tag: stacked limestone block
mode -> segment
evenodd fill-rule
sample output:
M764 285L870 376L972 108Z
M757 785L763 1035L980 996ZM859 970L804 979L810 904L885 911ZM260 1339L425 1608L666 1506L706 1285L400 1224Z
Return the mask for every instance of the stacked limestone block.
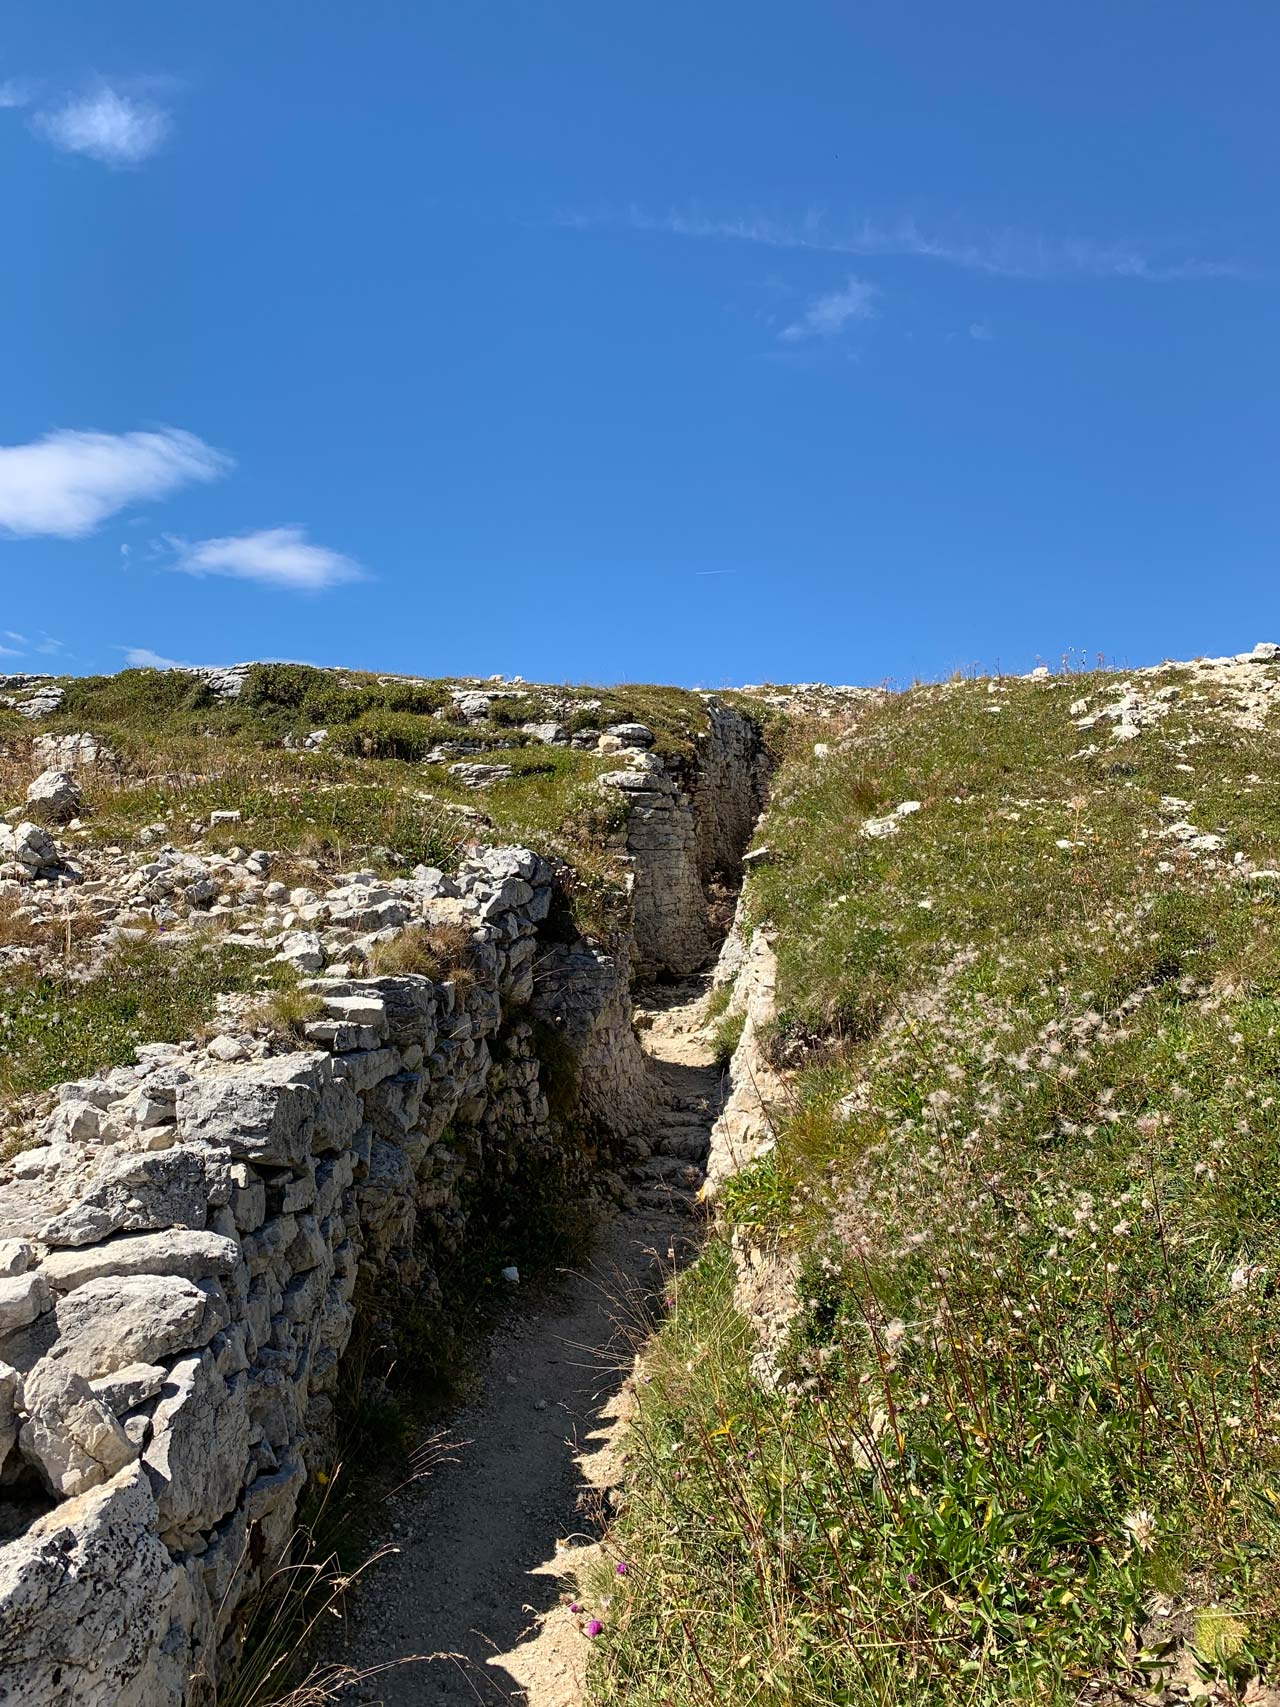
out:
M708 729L697 736L692 760L669 762L648 751L632 751L625 769L607 773L601 784L624 795L628 811L621 845L631 864L634 969L640 977L683 976L710 963L715 941L708 920L707 885L715 878L734 878L741 870L741 857L767 796L768 762L760 727L752 718L707 698Z
M691 800L660 759L648 753L633 756L627 768L603 776L602 785L622 792L627 804L625 851L630 860L634 968L638 976L684 975L706 964L712 952L706 900L698 869L697 836Z
M694 817L699 875L704 883L716 877L736 878L741 873L741 858L767 801L770 766L758 723L737 711L709 699L706 703L709 729L697 737L695 770L688 787Z
M437 983L423 976L310 980L326 1010L308 1029L311 1048L224 1064L194 1045L143 1048L139 1065L64 1087L41 1146L15 1158L0 1189L0 1495L10 1494L9 1528L26 1526L0 1549L0 1701L154 1706L207 1699L228 1652L235 1611L277 1563L290 1535L310 1456L326 1433L361 1276L434 1293L428 1253L448 1250L466 1235L461 1189L480 1172L507 1178L567 1141L551 1127L527 1005L534 992L539 928L552 902L552 870L527 850L491 850L464 867L451 908L472 925L472 981ZM617 967L589 952L558 974L570 1031L604 1069L611 1051L637 1057L612 1069L619 1084L641 1071L635 1039L590 1019L617 1010Z

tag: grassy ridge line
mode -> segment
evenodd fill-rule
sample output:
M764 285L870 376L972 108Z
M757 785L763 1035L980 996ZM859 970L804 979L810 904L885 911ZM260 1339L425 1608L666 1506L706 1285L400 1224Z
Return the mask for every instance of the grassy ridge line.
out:
M1116 694L1114 676L950 685L890 696L818 759L806 743L782 767L765 833L777 859L751 879L751 912L777 925L781 1009L774 1049L795 1068L795 1101L773 1154L728 1189L724 1237L678 1289L675 1310L644 1373L626 1512L615 1538L629 1569L598 1592L597 1700L627 1704L1073 1702L1092 1684L1104 1700L1157 1699L1169 1677L1221 1700L1257 1700L1280 1660L1280 1310L1274 1289L1280 1223L1280 896L1249 870L1280 867L1280 741L1233 723L1231 702L1169 670L1161 718L1123 744L1075 725ZM789 1257L800 1270L789 1337L771 1349L777 1386L751 1380L755 1338L736 1309L728 1239ZM921 802L890 834L865 833L906 801Z
M31 734L91 730L106 740L125 762L122 779L87 778L89 813L84 841L106 845L126 840L147 824L170 821L179 842L189 824L223 808L242 808L244 823L204 837L203 846L217 848L245 839L295 857L319 859L329 870L360 863L388 864L374 850L389 849L403 862L453 867L467 838L524 843L567 862L578 874L586 917L602 923L606 891L617 876L606 848L624 807L599 795L594 781L618 762L615 757L539 743L519 728L526 721L559 721L570 731L628 721L643 721L655 732L657 752L678 761L690 758L708 721L703 697L693 691L638 684L609 689L528 686L493 698L490 719L477 725L452 720L451 686L493 691L489 684L395 679L298 665L262 664L251 669L239 700L220 702L203 682L180 671L128 670L111 676L59 678L67 696L60 712L32 726L13 711L0 711L0 738L21 755ZM452 741L480 744L477 760L499 759L516 773L479 793L460 785L444 765L421 762L436 745ZM284 748L319 726L329 729L328 745L315 753ZM0 764L0 780L17 790L30 768Z

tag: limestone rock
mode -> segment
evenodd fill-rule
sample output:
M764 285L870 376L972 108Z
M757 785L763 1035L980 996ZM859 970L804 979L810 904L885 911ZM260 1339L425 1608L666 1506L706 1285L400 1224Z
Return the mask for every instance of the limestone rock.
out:
M29 1416L19 1433L22 1455L36 1467L52 1492L72 1498L110 1479L138 1455L110 1409L93 1392L83 1375L46 1359L23 1383L23 1404Z
M322 970L327 962L322 938L317 931L298 931L286 935L280 943L276 958L304 972L314 972Z
M455 690L453 696L458 715L464 721L468 723L484 722L488 720L491 708L491 695L476 691L459 691Z
M168 1373L162 1365L140 1362L129 1364L89 1383L91 1392L117 1416L143 1403L157 1394L168 1378Z
M118 756L92 733L82 731L64 735L47 734L37 737L33 743L33 752L37 760L48 769L73 772L79 769L119 768Z
M0 861L11 860L25 876L30 877L44 869L57 866L58 856L56 845L46 829L36 823L25 820L14 826L0 823Z
M177 1103L179 1126L184 1137L227 1146L233 1157L274 1165L294 1165L308 1155L319 1100L318 1088L322 1075L331 1072L325 1057L317 1053L298 1052L233 1067L227 1072L206 1074L179 1089Z
M212 1039L207 1046L207 1053L216 1060L226 1063L232 1063L245 1060L249 1057L250 1049L248 1042L244 1039L226 1034L222 1034Z
M207 1231L165 1230L161 1232L129 1234L95 1245L73 1249L55 1249L47 1255L39 1271L56 1292L68 1292L95 1279L127 1275L147 1274L177 1276L196 1281L211 1275L230 1275L243 1261L238 1240Z
M610 725L604 733L616 740L620 748L646 751L654 746L656 739L653 730L637 721Z
M189 1145L156 1151L129 1152L110 1158L96 1173L76 1202L41 1228L41 1241L56 1246L80 1246L95 1243L118 1231L147 1231L177 1227L198 1230L205 1228L210 1203L227 1201L230 1187L227 1153Z
M39 1271L23 1273L0 1279L0 1339L29 1325L52 1304L47 1281Z
M105 1376L133 1362L156 1362L168 1355L204 1345L225 1322L225 1311L218 1307L216 1293L181 1277L142 1274L93 1279L62 1296L54 1309L59 1336L45 1361L90 1379Z
M7 1700L25 1707L165 1707L181 1707L191 1660L185 1580L158 1537L155 1501L142 1467L134 1463L103 1485L39 1518L24 1535L0 1549L0 1675Z
M0 1239L0 1277L11 1277L23 1274L30 1267L34 1254L32 1246L27 1241L20 1239Z
M74 776L64 770L48 769L33 780L26 791L26 802L33 818L47 824L64 824L79 815L83 807L83 794Z
M6 1363L0 1361L0 1471L4 1468L7 1459L17 1441L18 1425L17 1407L21 1391L21 1382L19 1372Z
M542 744L567 746L569 742L569 733L565 725L554 721L538 723L524 723L521 731Z
M513 766L499 763L474 763L459 762L448 765L448 769L451 779L465 787L477 790L484 789L511 778L515 774Z
M62 706L65 699L65 689L53 684L38 687L34 693L17 704L16 708L20 715L33 721L56 713Z
M181 1359L171 1371L153 1415L153 1439L143 1458L156 1498L162 1534L183 1536L209 1529L226 1515L238 1498L249 1453L250 1420L243 1381L229 1383L218 1372L211 1356L198 1354Z

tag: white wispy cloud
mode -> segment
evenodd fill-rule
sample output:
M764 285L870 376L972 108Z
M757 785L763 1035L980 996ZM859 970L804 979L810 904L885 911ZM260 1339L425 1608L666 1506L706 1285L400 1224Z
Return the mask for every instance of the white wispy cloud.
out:
M316 591L363 578L365 571L356 561L331 549L310 543L302 526L290 525L238 535L191 542L170 538L167 542L178 554L171 568L196 576L221 575L289 590Z
M850 321L874 318L873 299L878 292L873 284L850 275L843 289L818 297L799 319L785 327L779 335L784 341L797 342L812 337L831 338L841 333Z
M146 647L131 646L119 648L124 654L127 667L134 668L151 668L161 670L183 669L192 667L186 663L165 657Z
M64 151L81 154L113 167L136 166L148 158L163 144L172 126L168 112L152 103L104 87L88 94L70 97L61 105L36 115L34 127L56 147Z
M763 216L712 217L693 209L654 214L634 204L621 212L562 214L558 223L576 229L621 229L693 239L742 242L771 248L863 257L915 257L1002 277L1035 280L1071 278L1124 279L1159 282L1249 278L1253 271L1234 262L1185 257L1161 261L1136 243L1075 239L1062 240L1011 230L954 236L928 229L909 216L886 224L867 219L834 222L823 210L811 210L796 221Z
M0 81L0 110L18 109L27 105L33 97L33 88L29 83L21 79L11 78Z
M42 632L34 640L19 631L3 630L0 634L0 655L15 657L25 656L32 651L38 654L51 654L63 650L63 643Z
M989 324L985 322L975 322L970 324L968 331L970 339L981 342L993 341L994 335Z
M29 444L0 447L0 530L15 536L49 535L69 539L87 536L106 519L135 501L163 498L186 483L212 481L232 468L232 460L190 433L172 429L117 434L65 429L52 432Z

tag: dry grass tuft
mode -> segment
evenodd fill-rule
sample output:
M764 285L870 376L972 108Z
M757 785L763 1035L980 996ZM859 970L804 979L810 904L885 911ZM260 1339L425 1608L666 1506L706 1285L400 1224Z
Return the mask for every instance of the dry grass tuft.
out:
M371 973L381 976L416 974L428 977L438 982L451 981L461 986L475 980L471 965L472 947L472 932L463 924L450 922L409 927L393 938L375 945L370 958Z
M246 1009L243 1020L252 1031L263 1032L279 1042L301 1043L305 1041L306 1025L322 1017L325 1011L323 1000L316 993L304 991L294 986L285 986L273 992L261 1002Z

